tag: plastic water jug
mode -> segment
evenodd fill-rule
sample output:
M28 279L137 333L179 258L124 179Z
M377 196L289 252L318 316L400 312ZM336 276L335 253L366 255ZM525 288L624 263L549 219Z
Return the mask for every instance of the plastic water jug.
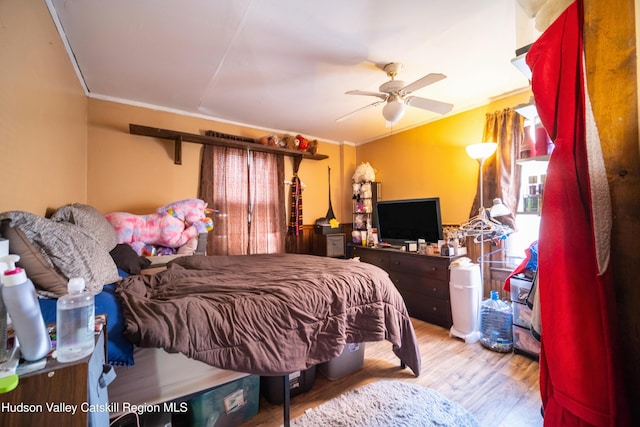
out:
M483 301L481 305L481 322L480 320L481 333L480 342L484 347L493 351L506 353L512 351L513 347L512 321L513 317L511 305L499 299L498 291L493 290L491 293L491 298Z

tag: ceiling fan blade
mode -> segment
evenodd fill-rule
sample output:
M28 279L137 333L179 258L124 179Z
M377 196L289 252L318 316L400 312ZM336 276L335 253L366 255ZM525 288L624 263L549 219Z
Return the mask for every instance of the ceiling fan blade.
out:
M363 110L380 105L381 104L385 102L381 100L382 101L377 101L371 104L364 106L336 119L336 122L340 122Z
M347 91L346 94L354 95L375 96L381 98L381 99L386 101L388 94L379 92L372 92L356 90L350 90L352 91Z
M437 113L444 114L448 113L453 108L453 104L443 102L421 97L412 96L405 98L405 103L408 105L426 110L432 111Z
M401 91L407 94L411 93L426 86L437 82L446 78L446 75L438 73L431 73L411 83L404 87Z

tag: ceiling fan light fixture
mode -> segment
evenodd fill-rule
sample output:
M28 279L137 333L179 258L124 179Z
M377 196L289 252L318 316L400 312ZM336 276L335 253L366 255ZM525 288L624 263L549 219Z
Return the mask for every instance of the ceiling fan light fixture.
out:
M390 124L394 124L401 119L404 114L405 109L405 105L403 101L397 98L388 102L387 102L383 108L382 112L383 116Z

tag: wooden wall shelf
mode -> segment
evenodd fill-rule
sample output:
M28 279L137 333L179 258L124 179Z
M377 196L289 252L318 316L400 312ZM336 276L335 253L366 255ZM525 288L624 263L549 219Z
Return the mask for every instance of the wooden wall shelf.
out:
M214 136L209 136L182 132L157 128L134 124L130 124L130 134L173 140L174 142L174 164L181 164L182 148L182 142L188 142L197 143L205 145L213 145L245 149L249 150L279 154L292 157L294 158L294 169L296 172L302 159L321 160L327 159L328 155L317 154L296 150L263 145L252 142L246 142L247 138L238 138L238 140Z

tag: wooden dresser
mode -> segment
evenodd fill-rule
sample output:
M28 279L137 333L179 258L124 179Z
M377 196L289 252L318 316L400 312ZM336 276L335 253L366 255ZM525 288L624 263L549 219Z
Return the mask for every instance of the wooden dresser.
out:
M106 327L96 337L96 345L92 354L75 362L60 363L51 357L47 358L46 365L43 369L20 376L18 385L14 390L0 395L0 426L51 426L84 427L91 425L108 425L109 413L107 389L99 384L106 358Z
M452 325L452 319L450 297L449 293L450 263L458 257L447 257L435 255L427 255L406 252L394 249L372 248L353 245L350 249L350 257L359 257L361 261L376 265L388 272L391 279L403 297L410 316L449 329Z
M321 234L315 233L312 235L311 254L322 256L340 258L344 258L345 256L346 237L345 233Z

